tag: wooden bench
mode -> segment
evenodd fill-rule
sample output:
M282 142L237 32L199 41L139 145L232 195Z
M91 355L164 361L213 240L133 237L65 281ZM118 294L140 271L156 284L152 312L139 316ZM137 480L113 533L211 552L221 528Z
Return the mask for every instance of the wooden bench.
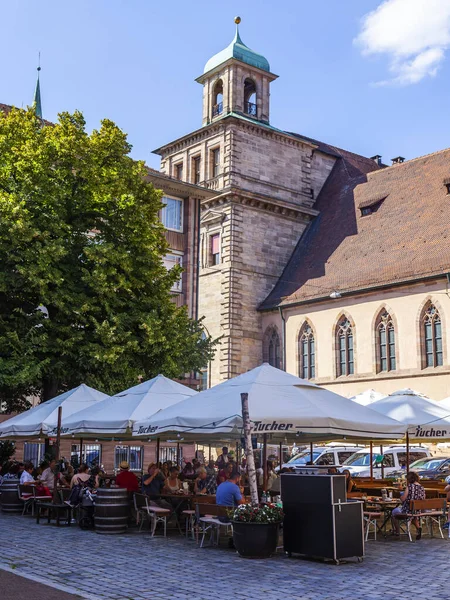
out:
M53 518L56 522L56 524L59 528L61 520L65 521L67 526L70 526L72 519L72 507L68 504L63 503L61 504L55 504L51 502L46 502L38 501L35 503L36 511L36 523L39 524L41 516L42 509L47 511L47 520L48 524Z
M446 500L443 498L435 498L437 499L414 500L410 500L411 516L412 514L411 520L418 517L420 521L424 520L427 523L430 537L433 537L433 523L437 524L441 537L444 538L441 525L442 518L446 518Z

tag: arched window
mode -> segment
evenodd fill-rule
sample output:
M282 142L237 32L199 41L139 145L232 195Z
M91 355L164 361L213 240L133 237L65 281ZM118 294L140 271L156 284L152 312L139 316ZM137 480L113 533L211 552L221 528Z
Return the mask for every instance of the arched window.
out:
M315 378L315 344L314 333L309 323L305 322L300 331L299 340L299 357L300 361L299 376L304 379L310 379Z
M344 316L339 321L336 332L337 364L337 376L343 376L354 374L354 357L353 330L350 321Z
M393 321L389 313L385 309L379 316L377 320L376 335L378 372L382 372L391 371L396 369L395 331Z
M422 322L424 347L424 362L426 367L435 367L443 365L442 323L439 313L436 307L430 303L426 308L423 314Z
M256 86L253 80L247 78L244 83L244 113L251 116L257 116L256 90Z
M214 85L213 96L213 100L212 115L213 117L219 115L223 112L223 83L220 78Z
M270 336L268 343L268 361L271 366L278 368L280 368L280 341L279 336L276 330L273 330Z

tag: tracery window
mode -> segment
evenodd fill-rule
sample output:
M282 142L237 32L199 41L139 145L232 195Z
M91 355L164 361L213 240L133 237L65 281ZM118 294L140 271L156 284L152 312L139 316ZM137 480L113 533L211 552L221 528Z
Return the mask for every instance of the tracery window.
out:
M344 316L339 322L336 330L337 366L337 376L343 376L354 374L354 354L353 329L349 320Z
M268 343L268 361L270 365L275 367L279 369L280 367L280 341L279 336L276 330L273 330L270 336Z
M311 379L315 377L315 342L314 333L310 325L306 322L302 327L299 337L299 357L300 361L299 370L299 376L304 379Z
M396 369L395 335L395 331L393 321L390 315L387 311L384 311L379 315L376 334L377 349L379 369L380 372L387 371L391 371Z
M439 311L431 302L424 312L422 320L424 344L424 362L426 367L435 367L443 365L442 323Z

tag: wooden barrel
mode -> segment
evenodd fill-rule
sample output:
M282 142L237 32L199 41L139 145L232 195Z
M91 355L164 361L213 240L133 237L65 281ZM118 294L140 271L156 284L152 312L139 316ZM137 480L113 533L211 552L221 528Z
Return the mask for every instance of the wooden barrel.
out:
M117 488L99 488L96 495L94 519L96 532L100 534L117 534L124 533L127 528L127 524L130 513L130 503L127 489Z
M23 511L23 502L19 498L18 490L19 482L18 477L13 479L9 479L3 480L2 484L0 487L1 496L0 497L1 508L2 512L9 513L18 513Z

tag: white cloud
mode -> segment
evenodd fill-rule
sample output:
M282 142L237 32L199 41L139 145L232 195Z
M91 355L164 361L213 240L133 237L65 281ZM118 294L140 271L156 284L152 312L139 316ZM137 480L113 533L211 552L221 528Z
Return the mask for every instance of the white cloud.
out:
M407 85L417 83L427 76L435 76L440 65L445 57L445 52L450 46L450 0L384 0L375 10L364 16L361 31L354 41L361 49L364 55L384 54L388 56L391 78L375 85L385 85L390 84Z

